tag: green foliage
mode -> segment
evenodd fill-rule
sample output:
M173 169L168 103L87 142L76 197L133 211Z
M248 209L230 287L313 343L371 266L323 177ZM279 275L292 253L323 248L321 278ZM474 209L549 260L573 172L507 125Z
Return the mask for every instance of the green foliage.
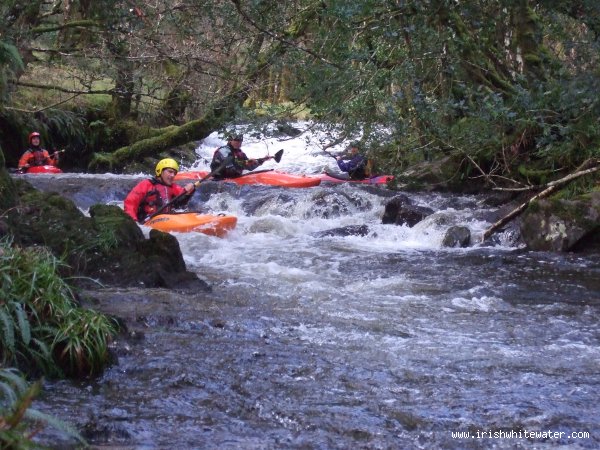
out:
M324 4L310 0L291 2L252 1L232 6L220 1L181 0L176 8L138 4L131 10L114 1L88 2L61 14L39 1L27 8L0 8L3 43L12 46L18 33L20 49L47 48L49 52L35 52L36 61L24 69L33 82L57 85L59 94L20 86L16 98L31 100L18 106L64 101L62 93L78 87L90 127L82 137L68 128L85 129L85 124L43 112L44 119L30 117L18 133L21 139L32 126L41 127L47 140L84 140L80 167L90 170L109 170L123 161L155 156L169 146L169 139L159 139L138 156L135 140L146 136L124 132L119 126L127 119L164 126L165 121L217 115L213 128L247 120L260 128L267 119L289 114L310 111L311 118L333 128L331 140L360 137L376 158L395 169L460 152L469 162L464 171L478 169L500 178L522 177L516 167L532 164L541 169L568 171L589 157L597 157L600 145L598 93L600 65L596 35L599 29L597 1L585 0L575 8L565 1L536 2L534 9L529 2L435 2L435 6L413 0L398 2L331 0ZM63 33L55 29L70 22L80 25ZM60 67L67 77L45 79ZM118 103L123 107L110 113L109 102ZM174 107L165 115L160 106L166 104ZM169 92L181 92L169 102ZM113 151L126 146L136 151ZM115 159L105 155L119 153Z
M100 373L109 360L108 346L110 337L114 332L116 323L91 310L70 310L65 320L61 323L53 344L55 354L63 369L69 376L82 376Z
M50 253L39 248L18 249L4 239L0 244L0 299L0 342L2 350L0 354L3 364L17 366L30 373L41 373L55 377L64 373L70 376L81 376L99 374L108 361L108 343L116 331L116 323L104 315L78 307L73 291L58 275L58 262Z
M14 45L8 43L0 40L0 99L6 100L7 96L8 79L13 75L15 71L23 69L23 63L17 49Z
M49 425L63 433L67 437L75 440L82 444L86 444L81 436L67 424L55 418L30 407L31 403L39 394L41 390L41 385L39 381L30 385L26 381L15 368L1 368L0 373L0 449L16 449L37 448L41 447L33 442L32 438L44 426Z

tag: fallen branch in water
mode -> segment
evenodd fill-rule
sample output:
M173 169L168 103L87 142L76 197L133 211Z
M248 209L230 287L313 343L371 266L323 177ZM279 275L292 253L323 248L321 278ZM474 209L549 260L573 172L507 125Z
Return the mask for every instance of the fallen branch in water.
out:
M577 178L600 170L600 161L596 160L587 160L578 168L576 172L570 174L558 180L547 183L544 190L527 201L515 209L495 223L483 233L482 240L483 241L490 237L493 233L516 217L526 209L530 204L551 194L565 184ZM582 169L592 163L598 164L596 166L583 170Z

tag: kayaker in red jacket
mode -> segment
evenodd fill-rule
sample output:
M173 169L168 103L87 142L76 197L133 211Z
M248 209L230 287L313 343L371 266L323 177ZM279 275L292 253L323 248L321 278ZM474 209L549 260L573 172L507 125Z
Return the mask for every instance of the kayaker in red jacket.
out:
M35 166L49 165L56 166L58 165L58 153L54 153L51 157L47 151L40 146L41 141L39 132L31 132L28 139L29 143L29 147L22 155L18 163L18 169L23 170L24 171L30 167Z
M245 153L240 149L243 141L243 135L233 135L228 138L226 145L218 148L213 155L213 159L210 166L212 172L218 169L229 156L234 155L229 163L217 173L212 177L216 180L226 178L233 178L241 176L244 170L252 171L261 165L271 157L255 159L249 159Z
M183 187L174 183L174 178L179 170L179 164L173 159L167 158L158 162L155 169L156 176L152 178L143 180L134 187L127 196L124 201L124 209L127 214L140 223L144 223L148 218L162 207L180 195L186 194L160 212L163 213L171 213L173 209L185 207L191 198L195 190L195 183L189 183Z

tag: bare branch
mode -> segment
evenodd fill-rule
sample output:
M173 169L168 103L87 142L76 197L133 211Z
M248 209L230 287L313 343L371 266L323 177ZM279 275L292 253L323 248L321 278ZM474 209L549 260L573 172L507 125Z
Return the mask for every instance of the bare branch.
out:
M70 22L63 24L54 26L50 26L36 27L31 29L32 33L40 34L52 32L72 28L77 28L102 27L97 21L91 20L79 20L77 21Z
M580 166L580 169L592 163L598 164L596 166L583 170L579 170L560 179L548 183L545 190L536 195L512 211L494 224L483 233L482 240L483 242L497 230L522 213L532 203L549 195L565 184L577 178L600 170L600 161L588 160Z

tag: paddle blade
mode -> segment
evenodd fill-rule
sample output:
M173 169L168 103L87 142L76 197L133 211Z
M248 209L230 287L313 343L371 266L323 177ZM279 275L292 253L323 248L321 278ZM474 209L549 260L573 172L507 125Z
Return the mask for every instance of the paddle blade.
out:
M273 158L278 164L282 158L283 152L285 150L281 149L280 150L276 152Z

